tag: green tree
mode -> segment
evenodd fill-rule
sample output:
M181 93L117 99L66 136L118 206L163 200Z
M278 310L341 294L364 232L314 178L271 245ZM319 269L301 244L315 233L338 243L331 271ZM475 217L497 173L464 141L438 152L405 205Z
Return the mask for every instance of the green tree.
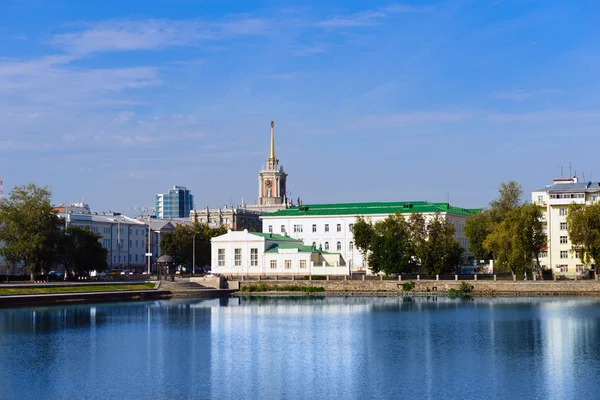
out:
M372 224L368 222L360 215L356 220L352 227L352 232L355 246L361 253L366 261L368 256L368 252L371 247L372 242L374 235L374 229Z
M108 269L107 257L108 251L99 243L100 236L84 228L78 227L69 227L61 232L58 249L59 260L65 268L68 274L77 276L86 274L94 270L100 272Z
M467 218L464 228L464 233L469 242L469 249L473 254L476 259L480 260L491 259L492 255L484 246L484 242L493 229L491 218L488 210L482 210L482 211L474 214Z
M367 227L362 227L365 236L357 243L357 247L363 254L367 254L369 267L374 273L384 272L385 274L389 274L407 272L412 272L416 269L416 264L414 256L414 250L410 238L410 230L409 225L402 214L397 213L389 216L384 220L371 224L372 229L364 229ZM370 231L372 236L367 236Z
M587 265L597 262L600 258L600 203L595 203L590 205L576 204L570 204L568 208L567 217L567 231L570 239L573 245L573 250L579 251L579 256L582 262Z
M522 203L522 195L523 191L521 185L514 181L500 183L499 194L498 198L492 201L489 206L490 216L493 223L499 223L503 221L508 213L513 209L519 207Z
M59 234L60 221L53 209L51 202L51 192L47 187L41 188L32 183L30 184L16 187L10 192L8 198L0 200L0 240L3 244L0 253L8 263L14 264L22 262L30 273L31 280L35 280L35 275L41 271L48 271L56 261L56 247Z
M195 223L192 225L176 225L174 231L164 234L161 239L161 253L172 256L179 264L191 267L193 260L193 249L195 240L196 265L199 266L209 265L211 261L211 248L210 239L226 233L227 229L223 227L211 228L206 224Z
M409 217L410 235L414 250L415 257L419 264L422 271L426 274L433 275L456 272L462 261L462 256L463 250L461 245L454 237L455 227L439 213L437 213L427 221L423 215L419 213L414 213Z

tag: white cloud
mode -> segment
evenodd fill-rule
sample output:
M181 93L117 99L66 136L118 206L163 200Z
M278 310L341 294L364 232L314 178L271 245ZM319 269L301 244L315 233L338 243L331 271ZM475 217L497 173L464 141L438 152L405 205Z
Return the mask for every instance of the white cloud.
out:
M388 17L392 14L407 13L430 12L434 11L436 7L430 6L394 5L391 5L380 9L372 10L368 10L357 13L342 15L337 15L327 19L317 22L316 25L325 28L342 28L361 27L374 25L380 23L382 19Z

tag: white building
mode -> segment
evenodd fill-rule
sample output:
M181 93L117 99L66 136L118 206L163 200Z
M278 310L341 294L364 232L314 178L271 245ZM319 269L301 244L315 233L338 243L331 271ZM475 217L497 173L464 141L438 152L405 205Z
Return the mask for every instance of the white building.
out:
M55 208L58 216L64 220L66 211L68 226L84 227L101 236L99 241L108 251L107 259L109 268L114 269L145 270L146 260L145 256L147 243L147 224L141 221L115 213L109 212L92 213L88 205L80 203L66 207L62 205Z
M294 239L284 235L249 232L245 231L230 231L226 234L211 239L212 273L240 275L349 275L349 270L339 253L328 252L309 246L304 245L301 240Z
M594 269L594 264L585 266L579 257L579 252L572 249L572 244L568 236L566 219L569 204L573 203L580 204L591 204L597 202L600 195L600 182L578 182L577 177L563 178L554 179L553 184L531 192L532 203L542 206L544 228L547 238L547 249L540 253L540 263L543 268L551 268L555 274L569 276L579 275L587 269Z
M433 217L437 211L455 226L455 238L468 252L468 241L463 232L466 219L472 214L472 210L454 207L446 203L433 203L419 201L409 202L322 204L301 205L278 211L261 217L263 224L263 233L288 234L292 237L303 241L305 245L329 251L339 252L351 271L358 271L367 270L367 265L360 252L354 245L352 226L360 215L373 222L385 219L391 214L399 212L407 217L414 212L423 213L426 219Z

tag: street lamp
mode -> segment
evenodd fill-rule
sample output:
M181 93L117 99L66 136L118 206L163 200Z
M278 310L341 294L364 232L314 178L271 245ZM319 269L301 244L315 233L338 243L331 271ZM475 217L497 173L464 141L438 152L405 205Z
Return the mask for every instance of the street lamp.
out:
M195 275L195 237L198 232L195 232L193 235L193 256L192 271L192 275Z

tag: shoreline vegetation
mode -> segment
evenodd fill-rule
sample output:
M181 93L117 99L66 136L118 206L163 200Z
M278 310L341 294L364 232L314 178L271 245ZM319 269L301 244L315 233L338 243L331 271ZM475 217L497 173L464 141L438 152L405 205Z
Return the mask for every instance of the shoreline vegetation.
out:
M36 286L9 288L11 287L0 287L0 296L17 295L55 294L70 293L85 293L108 292L121 292L147 290L153 290L155 286L155 283L149 282L148 283L126 284L119 284L113 285L109 284L97 285L87 285L83 286L79 285L49 286L44 286L34 287Z

